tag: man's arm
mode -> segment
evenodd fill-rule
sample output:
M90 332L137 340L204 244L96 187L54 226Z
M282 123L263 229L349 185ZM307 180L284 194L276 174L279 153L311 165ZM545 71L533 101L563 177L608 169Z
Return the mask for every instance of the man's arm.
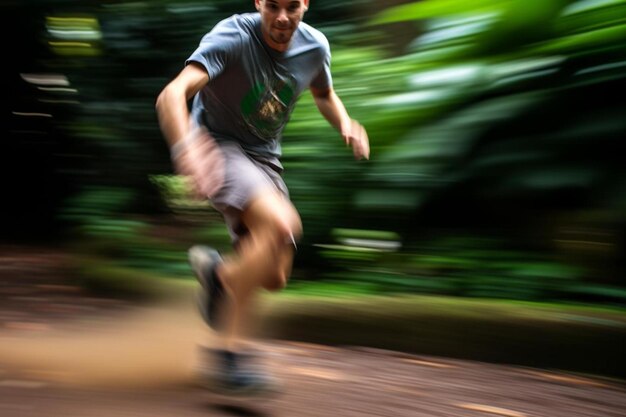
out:
M190 135L190 131L188 101L204 86L208 83L209 77L205 69L197 64L191 63L184 68L175 79L170 82L161 92L158 97L156 103L156 110L161 130L173 152L184 147L184 140Z
M162 132L170 146L171 157L175 168L178 173L189 177L194 190L197 196L203 198L209 197L222 187L224 176L224 161L219 147L204 128L191 125L188 107L188 101L210 80L207 71L199 64L191 63L184 68L177 77L166 86L159 95L156 102L156 110Z
M322 89L311 87L311 91L313 95L315 102L320 112L336 130L338 130L347 145L352 147L354 156L358 160L363 158L368 159L370 151L368 135L364 127L355 120L351 119L343 103L332 88Z

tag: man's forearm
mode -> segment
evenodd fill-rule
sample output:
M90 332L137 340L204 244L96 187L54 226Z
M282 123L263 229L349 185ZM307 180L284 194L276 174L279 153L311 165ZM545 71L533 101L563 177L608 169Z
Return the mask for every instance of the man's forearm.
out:
M317 106L321 114L338 130L346 145L351 146L356 160L364 159L369 159L369 141L367 133L364 127L355 120L351 119L343 103L332 89L324 90L311 89Z
M350 127L351 120L343 103L333 90L331 90L324 96L314 95L315 102L320 112L330 124L342 134Z
M166 87L157 99L156 106L157 115L159 120L160 127L170 147L174 146L188 134L189 126L189 113L187 107L187 102L184 94L180 94L174 89Z

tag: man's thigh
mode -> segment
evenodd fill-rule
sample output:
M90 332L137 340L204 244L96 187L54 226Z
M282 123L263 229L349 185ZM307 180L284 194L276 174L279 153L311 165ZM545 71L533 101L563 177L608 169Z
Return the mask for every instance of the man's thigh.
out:
M239 145L227 143L221 145L225 160L225 172L224 183L218 192L212 197L211 202L216 209L222 213L234 243L240 238L248 233L252 219L262 216L266 217L272 214L272 210L281 212L286 211L281 208L285 203L291 206L288 196L288 191L280 173L274 171L271 167L254 160L244 153ZM246 212L259 213L258 215L249 215L250 219L244 221L243 217ZM264 213L265 207L275 207ZM265 202L257 205L257 201ZM278 200L278 204L273 203Z

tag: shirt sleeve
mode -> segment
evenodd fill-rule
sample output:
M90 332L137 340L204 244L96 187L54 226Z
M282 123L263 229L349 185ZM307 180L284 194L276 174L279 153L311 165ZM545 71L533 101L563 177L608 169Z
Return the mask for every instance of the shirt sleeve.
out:
M313 79L310 85L311 87L322 90L329 88L333 86L331 71L331 56L330 47L328 41L324 38L322 43L323 47L322 49L323 53L323 63L317 75Z
M198 47L189 57L185 62L185 66L192 62L198 63L205 67L210 79L216 78L224 69L230 60L238 56L241 44L241 33L234 17L231 17L220 22L208 33L203 36Z

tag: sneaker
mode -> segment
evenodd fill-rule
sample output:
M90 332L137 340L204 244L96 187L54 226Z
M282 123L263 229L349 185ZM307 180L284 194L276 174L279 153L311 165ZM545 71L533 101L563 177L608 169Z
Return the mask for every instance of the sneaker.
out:
M199 375L201 384L206 388L216 393L243 397L247 396L268 395L279 393L280 384L275 378L262 371L258 365L251 363L252 356L246 354L233 352L225 350L212 350L208 352L212 357L213 366L210 368L204 367L200 369Z
M220 254L215 250L207 246L195 245L188 252L190 264L196 276L202 287L202 291L199 292L197 301L200 312L204 320L209 326L215 330L220 330L220 325L218 317L220 305L226 296L226 293L222 284L215 273L216 266L223 261Z

